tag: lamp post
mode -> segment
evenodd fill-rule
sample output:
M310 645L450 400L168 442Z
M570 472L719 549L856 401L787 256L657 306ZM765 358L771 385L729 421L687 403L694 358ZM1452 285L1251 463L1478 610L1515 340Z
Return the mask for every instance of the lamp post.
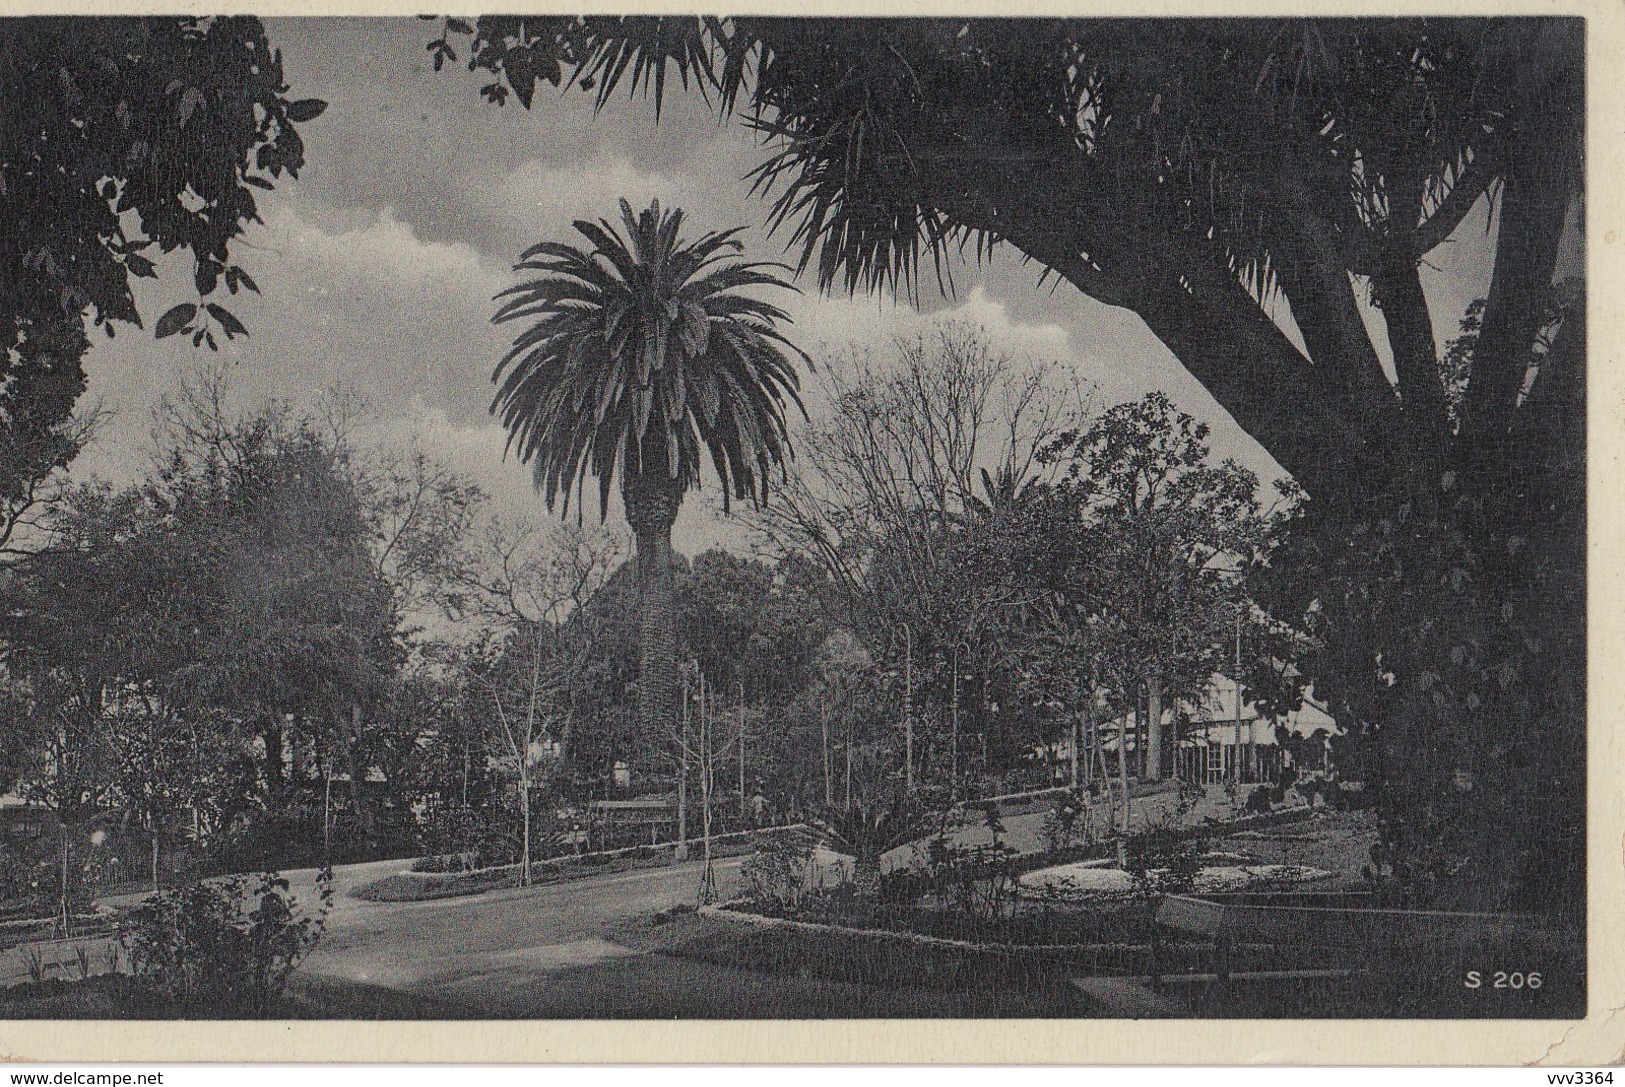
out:
M702 796L703 867L698 896L700 905L711 905L716 899L716 885L711 844L712 801L714 793L714 766L710 712L715 700L714 695L711 704L707 702L705 677L702 670L699 679L699 707L700 727L699 750Z
M1231 777L1234 783L1240 785L1242 778L1242 749L1241 738L1242 716L1242 642L1243 616L1246 605L1244 601L1233 601L1230 606L1235 618L1234 660L1232 680L1234 685L1233 705L1234 711L1234 741L1235 753L1232 763Z
M905 747L905 790L912 794L914 787L913 726L912 670L912 631L907 622L896 624L902 630L905 640L905 684L904 707Z
M962 640L953 646L952 651L951 758L952 784L952 795L957 797L959 778L959 697L958 693L959 681L959 655L962 648L968 657L971 650L966 641Z

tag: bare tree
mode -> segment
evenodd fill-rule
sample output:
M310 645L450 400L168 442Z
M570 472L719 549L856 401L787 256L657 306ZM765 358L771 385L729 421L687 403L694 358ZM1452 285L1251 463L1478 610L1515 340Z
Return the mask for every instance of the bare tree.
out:
M98 404L80 405L71 418L38 440L56 446L60 466L45 474L21 472L10 486L0 488L0 568L51 546L50 512L67 500L71 491L64 466L92 443L98 431L112 416L112 412ZM27 450L21 456L33 456L34 450Z
M896 342L894 357L882 361L857 348L822 371L823 392L831 406L828 415L809 427L784 487L763 509L742 514L770 552L807 554L819 562L859 613L885 607L890 595L874 592L877 580L886 579L918 601L938 594L948 570L946 549L956 527L999 495L1001 482L1016 488L1045 474L1037 453L1048 441L1086 416L1087 394L1063 367L1023 360L995 352L981 328L945 322L930 336ZM903 616L876 614L873 626L889 626Z
M473 482L427 452L415 437L404 443L379 447L358 458L354 471L370 536L371 550L376 572L395 589L397 606L404 615L422 615L445 608L445 597L463 584L478 517L489 501L485 492Z
M476 654L469 676L483 692L491 714L491 731L501 759L513 766L521 796L521 881L530 884L532 791L567 764L576 722L574 682L591 647L587 639L568 627L567 620L580 612L625 557L624 542L607 531L566 524L542 528L536 521L488 517L470 550L468 561L446 572L451 588L444 601L455 617L481 623L486 652Z
M779 557L799 553L817 562L836 587L848 622L879 656L905 652L914 670L934 654L943 668L951 646L965 643L964 662L984 676L1003 655L992 634L1020 586L970 575L966 554L974 525L1024 499L1054 472L1038 455L1045 446L1086 417L1091 394L1064 366L1021 359L995 350L979 327L946 321L925 336L899 341L886 359L856 348L824 369L820 377L830 409L798 441L799 454L784 485L764 508L743 513L765 550ZM904 714L912 737L914 699L905 697Z

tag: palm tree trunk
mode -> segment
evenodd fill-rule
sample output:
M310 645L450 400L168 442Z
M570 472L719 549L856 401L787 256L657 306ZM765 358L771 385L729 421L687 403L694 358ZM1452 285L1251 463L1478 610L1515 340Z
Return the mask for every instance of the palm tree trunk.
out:
M881 874L881 858L878 851L867 847L860 847L854 859L853 878L854 891L856 896L867 901L878 901L880 896Z
M683 494L674 481L636 477L622 486L627 518L635 536L639 626L638 723L644 737L663 737L674 731L677 715L678 673L671 529Z

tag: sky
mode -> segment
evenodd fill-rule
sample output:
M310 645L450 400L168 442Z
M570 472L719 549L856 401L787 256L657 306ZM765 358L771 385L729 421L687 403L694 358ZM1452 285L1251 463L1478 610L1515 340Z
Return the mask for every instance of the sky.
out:
M362 442L417 441L486 488L500 510L540 512L527 469L504 454L504 433L489 414L491 372L515 331L492 326L493 296L517 280L510 268L522 250L541 239L569 239L576 218L614 217L621 196L640 209L655 197L688 210L694 231L745 225L747 257L782 260L788 235L766 232L768 202L751 194L746 175L767 153L740 123L720 121L696 94L670 96L658 125L650 101L621 96L596 115L591 95L538 90L533 110L489 105L477 92L484 79L457 64L435 74L424 47L434 27L414 19L293 19L267 21L295 98L318 97L330 103L323 116L300 127L308 157L299 178L259 195L263 220L233 247L234 260L253 276L262 294L236 296L229 304L251 333L222 349L234 390L246 403L271 395L307 407L333 385L353 389L371 408ZM858 344L883 352L896 336L911 336L946 318L980 325L996 349L1043 363L1097 385L1099 403L1110 405L1160 388L1185 410L1213 424L1213 448L1272 478L1280 470L1227 416L1132 314L1086 299L1068 284L1038 284L1039 270L1006 248L985 264L958 266L951 299L923 285L919 309L886 296L820 296L812 282L779 300L795 319L790 336L816 359ZM87 400L113 413L96 444L74 467L75 473L133 482L148 464L152 407L212 355L184 338L127 333L91 349ZM1491 240L1482 208L1423 267L1437 330L1447 336L1469 300L1485 292ZM673 535L679 551L742 543L741 530L708 501L687 501ZM189 269L180 258L160 264L160 280L137 280L138 302L149 323L168 306L191 299Z

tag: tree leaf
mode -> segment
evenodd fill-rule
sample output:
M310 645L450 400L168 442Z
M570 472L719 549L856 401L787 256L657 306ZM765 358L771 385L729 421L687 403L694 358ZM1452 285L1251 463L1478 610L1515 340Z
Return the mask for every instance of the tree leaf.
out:
M504 65L504 70L509 82L521 104L527 109L531 108L537 74L534 60L528 51L516 51L507 58Z
M181 331L194 319L197 313L197 305L189 303L174 306L160 318L155 328L155 338L163 338Z
M229 338L234 338L238 335L247 335L247 330L236 317L222 306L216 303L207 303L207 310L221 326Z
M138 254L128 253L125 257L124 262L127 269L135 276L146 278L156 278L156 271L154 263L149 259Z
M290 104L287 109L287 118L294 123L301 123L312 120L319 116L326 110L328 103L324 100L312 98L296 101Z

